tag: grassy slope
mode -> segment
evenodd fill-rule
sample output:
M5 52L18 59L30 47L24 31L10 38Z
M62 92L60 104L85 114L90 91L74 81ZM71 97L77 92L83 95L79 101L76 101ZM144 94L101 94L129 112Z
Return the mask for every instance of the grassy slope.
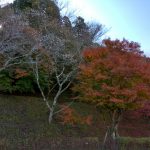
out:
M80 103L74 103L72 107L80 114L84 116L91 114L96 117L93 117L93 123L91 126L83 125L78 125L74 126L68 125L63 125L55 121L49 126L47 119L48 119L48 113L47 109L45 105L40 98L30 97L12 96L0 95L0 145L14 146L17 144L24 145L32 143L33 141L36 142L40 139L47 140L45 139L60 137L58 138L71 137L94 137L91 139L98 139L96 137L103 138L105 131L105 127L102 118L98 112L92 106ZM150 136L150 127L146 121L140 120L131 119L129 117L122 121L124 122L121 125L120 134L127 136L132 136L137 135L129 132L140 132L139 136ZM136 126L138 123L138 128L136 131ZM140 123L140 128L139 126ZM138 130L143 130L141 131Z

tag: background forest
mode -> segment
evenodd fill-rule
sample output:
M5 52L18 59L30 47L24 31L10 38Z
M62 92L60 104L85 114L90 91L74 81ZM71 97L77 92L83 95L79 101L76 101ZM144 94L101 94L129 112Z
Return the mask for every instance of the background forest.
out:
M0 8L0 149L13 149L26 150L33 149L37 150L56 149L88 149L129 150L127 149L138 150L150 150L150 59L143 52L140 47L139 43L125 39L121 40L111 40L110 38L101 40L103 35L107 32L109 32L105 26L96 22L87 22L80 16L75 16L75 13L68 10L64 13L67 6L60 1L44 0L15 0L14 3Z

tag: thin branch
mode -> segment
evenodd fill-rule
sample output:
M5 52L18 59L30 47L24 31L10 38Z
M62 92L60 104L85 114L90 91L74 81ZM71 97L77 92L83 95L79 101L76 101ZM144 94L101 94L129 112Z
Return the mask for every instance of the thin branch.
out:
M68 84L61 92L62 93L66 90L68 89L72 82L71 80Z
M65 70L65 68L63 64L63 68L60 74L58 76L57 70L56 73L58 78L63 75L63 74Z
M55 87L56 87L57 83L55 84L54 85L48 92L47 97L48 98L50 93L52 92Z

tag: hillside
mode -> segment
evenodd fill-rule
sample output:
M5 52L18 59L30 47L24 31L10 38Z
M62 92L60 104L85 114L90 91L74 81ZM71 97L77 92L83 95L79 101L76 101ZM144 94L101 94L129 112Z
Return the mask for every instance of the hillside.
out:
M8 149L17 149L19 146L19 150L26 149L24 150L33 149L38 150L39 147L43 150L47 150L45 148L53 145L56 146L63 143L66 147L70 142L70 146L78 146L86 148L84 143L90 143L90 146L96 146L98 142L99 142L103 139L105 131L105 123L108 124L106 119L104 124L104 122L102 117L99 112L96 111L94 107L89 105L76 102L73 103L72 108L82 116L92 115L92 121L91 125L75 124L77 125L61 124L57 118L55 118L53 123L49 126L47 119L48 113L47 109L45 105L40 98L31 97L0 95L0 147ZM144 137L148 137L150 134L150 128L148 120L141 119L137 119L132 116L132 113L128 112L128 114L121 123L119 131L121 136ZM139 147L138 145L135 146Z

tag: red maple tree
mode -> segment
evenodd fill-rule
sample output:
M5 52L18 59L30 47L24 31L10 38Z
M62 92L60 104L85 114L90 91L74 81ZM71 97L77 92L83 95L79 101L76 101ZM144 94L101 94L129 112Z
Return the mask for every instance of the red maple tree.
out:
M146 57L143 54L138 43L132 42L128 42L130 41L124 39L123 41L116 40L112 41L109 39L103 41L102 47L86 49L83 53L84 62L80 64L80 70L77 78L79 83L75 85L73 89L78 95L78 99L84 102L92 104L101 109L103 108L110 113L111 123L109 129L110 136L114 139L118 136L118 132L117 128L118 128L119 121L123 113L128 110L132 110L140 108L146 100L149 100L150 96L150 64Z

